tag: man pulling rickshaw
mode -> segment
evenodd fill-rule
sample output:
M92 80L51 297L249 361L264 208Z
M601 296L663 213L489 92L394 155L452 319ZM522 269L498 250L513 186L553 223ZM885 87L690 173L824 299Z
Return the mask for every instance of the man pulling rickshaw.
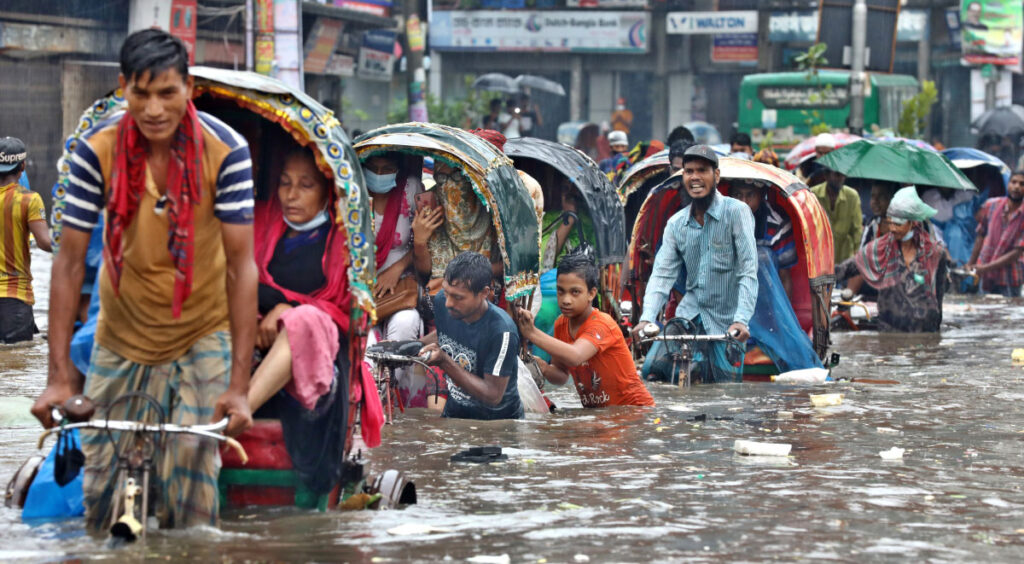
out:
M129 392L140 392L156 399L173 424L193 425L230 416L227 434L238 434L253 424L246 396L255 334L257 273L253 255L253 207L251 161L246 140L214 117L198 112L192 102L193 78L188 75L188 53L180 40L154 28L131 34L122 46L120 83L128 109L97 125L79 140L74 150L63 220L66 225L54 263L51 287L48 385L31 410L46 428L55 425L50 409L82 391L103 405ZM164 496L157 513L163 526L216 525L219 507L217 443L182 439L169 443L157 475ZM104 263L100 285L103 313L98 325L92 364L83 382L69 361L69 345L83 278L84 259L91 231L106 208ZM83 433L82 447L85 455L84 489L87 521L94 531L108 524L117 470L112 461L115 447L104 433ZM120 417L129 418L139 405L122 402Z
M655 257L653 272L648 282L641 319L634 331L642 336L647 325L654 322L665 305L670 291L683 268L687 273L686 292L675 314L692 322L699 333L727 334L744 343L749 336L748 324L753 314L757 296L757 261L753 217L746 205L737 200L720 195L717 190L720 175L717 155L708 146L698 145L687 150L684 155L683 184L692 202L669 220L664 231L664 240ZM727 342L712 342L707 353L695 356L694 375L706 382L740 381L742 377L742 361L729 358Z

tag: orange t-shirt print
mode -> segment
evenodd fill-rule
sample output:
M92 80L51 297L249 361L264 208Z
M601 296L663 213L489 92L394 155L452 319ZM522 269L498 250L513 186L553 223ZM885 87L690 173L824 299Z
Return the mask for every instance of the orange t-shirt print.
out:
M554 337L566 343L572 343L579 339L585 339L596 347L598 351L587 363L568 369L584 407L601 407L621 405L644 406L654 406L655 402L640 378L622 333L612 317L605 313L595 309L579 329L575 338L570 335L568 318L560 315L554 326Z

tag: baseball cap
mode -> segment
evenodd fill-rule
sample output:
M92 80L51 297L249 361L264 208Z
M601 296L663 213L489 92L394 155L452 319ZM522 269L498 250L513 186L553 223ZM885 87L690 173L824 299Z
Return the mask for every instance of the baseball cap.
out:
M625 132L621 131L613 131L608 134L608 141L610 145L628 145L628 138Z
M716 170L719 166L719 160L717 155L708 145L694 145L686 150L683 156L684 163L690 160L699 158L710 161Z
M26 159L27 155L26 147L20 139L12 137L0 138L0 172L6 173L14 169Z

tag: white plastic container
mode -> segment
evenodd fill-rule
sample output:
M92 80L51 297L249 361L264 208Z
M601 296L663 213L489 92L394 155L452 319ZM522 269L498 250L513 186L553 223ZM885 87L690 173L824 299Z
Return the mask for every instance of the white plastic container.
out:
M811 368L791 371L779 374L773 377L772 381L781 384L821 384L825 382L829 375L829 371L822 368Z
M743 455L784 457L789 455L792 445L783 443L768 443L745 440L736 440L734 443L734 451Z
M880 451L879 456L884 460L902 460L905 449L897 447L893 447L886 451Z

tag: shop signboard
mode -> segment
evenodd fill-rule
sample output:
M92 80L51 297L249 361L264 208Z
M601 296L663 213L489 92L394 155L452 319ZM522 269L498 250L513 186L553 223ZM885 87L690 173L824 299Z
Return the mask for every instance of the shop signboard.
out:
M336 19L319 17L315 22L311 29L305 45L304 71L309 73L324 74L328 64L338 44L344 28L344 22Z
M389 0L334 0L334 5L340 7L385 18L389 17L393 3Z
M329 61L325 70L325 74L346 77L350 77L355 76L356 61L354 57L338 53L334 53Z
M394 63L394 52L395 32L387 30L371 30L364 33L362 45L359 51L358 69L357 73L360 78L371 80L388 81L392 78Z
M195 59L197 39L197 0L136 0L129 6L129 31L134 31L150 28L159 28L182 40L186 47L189 57L189 64L195 64Z
M432 15L429 38L430 48L442 51L524 51L547 52L593 52L643 54L648 50L647 32L650 27L650 13L637 11L526 11L435 11Z
M718 63L733 63L756 62L758 58L758 42L756 33L741 33L739 34L718 34L714 36L711 54L711 61Z
M818 20L818 13L812 10L773 11L769 17L769 41L776 43L789 42L797 43L814 42L817 36ZM897 42L916 42L927 38L929 29L928 11L920 9L901 9L897 21Z
M744 11L687 12L669 12L667 15L666 32L670 34L717 34L758 33L758 11Z
M1018 65L1021 59L1022 33L1024 26L1024 3L1020 2L984 0L961 0L960 23L963 60L966 64Z

